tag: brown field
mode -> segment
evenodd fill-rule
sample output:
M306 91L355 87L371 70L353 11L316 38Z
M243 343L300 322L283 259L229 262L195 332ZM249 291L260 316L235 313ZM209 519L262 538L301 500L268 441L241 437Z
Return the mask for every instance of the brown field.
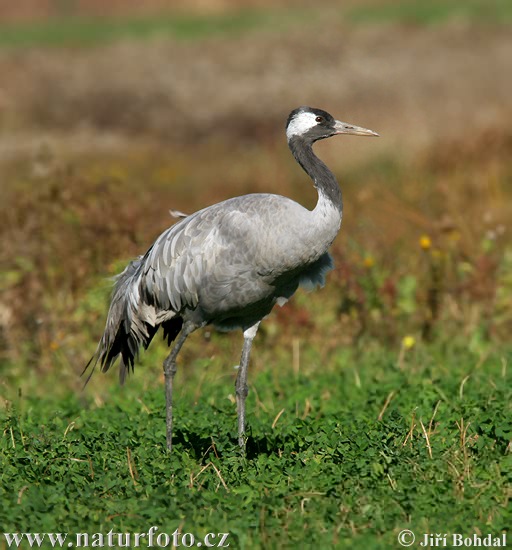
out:
M227 197L254 191L280 192L311 206L315 194L287 151L283 128L288 111L301 104L319 106L348 121L379 131L380 140L341 139L318 145L317 151L338 172L345 194L345 225L333 248L338 267L324 292L310 299L301 298L273 316L285 334L320 326L330 345L349 344L368 334L392 342L411 332L429 339L443 320L443 334L470 335L479 325L496 343L506 339L511 327L511 208L512 33L509 27L454 22L432 27L391 24L353 27L329 17L329 10L313 22L190 41L157 38L146 41L124 41L91 48L0 50L0 97L1 258L2 268L0 319L2 357L11 364L27 364L43 371L53 367L79 369L94 349L106 309L104 277L116 272L125 260L142 252L171 221L169 207L189 212ZM415 308L403 306L405 281L414 279ZM429 236L433 246L422 250L418 244L421 235ZM101 286L103 294L98 298L93 291Z

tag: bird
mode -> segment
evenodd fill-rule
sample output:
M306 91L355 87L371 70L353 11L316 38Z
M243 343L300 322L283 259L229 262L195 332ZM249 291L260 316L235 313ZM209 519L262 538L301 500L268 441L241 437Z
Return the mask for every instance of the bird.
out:
M379 136L374 131L337 120L323 109L301 106L289 113L286 124L286 138L293 157L311 179L318 195L316 206L311 211L286 196L267 193L249 194L225 200L188 215L171 212L179 221L163 232L145 254L131 261L116 279L103 335L84 372L92 365L89 380L98 364L105 373L119 360L119 376L122 384L134 366L141 347L147 348L160 327L169 346L174 343L163 364L166 402L166 445L172 451L173 425L173 387L178 355L188 336L198 329L210 324L222 331L241 329L243 333L243 345L235 386L238 426L238 443L244 455L246 444L246 408L248 367L252 345L262 319L268 315L276 304L281 306L289 300L299 287L312 288L324 286L326 273L333 268L333 260L328 251L341 226L343 209L342 193L334 174L315 154L312 147L315 142L337 135Z

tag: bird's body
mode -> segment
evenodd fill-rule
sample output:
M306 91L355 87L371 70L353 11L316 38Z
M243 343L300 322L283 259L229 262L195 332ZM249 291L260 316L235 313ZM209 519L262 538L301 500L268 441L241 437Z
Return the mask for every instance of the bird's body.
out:
M100 363L105 372L121 354L120 376L124 379L127 368L132 368L140 346L147 347L161 325L170 343L180 334L174 348L164 365L166 376L168 411L168 446L171 447L172 401L172 382L177 354L188 334L200 327L211 324L222 330L241 328L244 332L245 342L240 375L237 381L237 396L239 400L239 436L242 445L245 422L246 371L251 344L261 319L270 313L276 303L282 304L292 296L299 286L312 287L324 284L325 273L333 266L327 250L339 231L342 217L341 191L332 173L313 153L311 146L314 141L339 133L375 134L368 130L339 123L324 111L300 107L291 113L287 125L288 143L296 159L312 178L319 194L316 208L310 211L289 198L272 194L252 194L234 198L215 204L182 219L161 234L145 255L131 262L117 280L108 316L106 329L93 360Z

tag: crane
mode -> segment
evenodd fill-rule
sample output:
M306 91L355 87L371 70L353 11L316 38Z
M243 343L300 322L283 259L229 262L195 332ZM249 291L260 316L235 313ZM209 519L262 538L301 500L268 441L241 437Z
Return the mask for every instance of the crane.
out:
M168 449L172 451L173 415L173 386L177 357L188 336L196 330L210 324L221 330L242 329L244 340L235 386L238 422L238 441L243 453L246 445L245 431L248 365L252 344L262 319L270 313L275 304L282 305L293 295L299 286L312 288L325 285L325 275L334 265L327 250L340 230L343 206L341 190L333 173L313 152L312 146L316 141L342 134L378 136L374 131L336 120L324 110L303 106L292 111L287 119L286 134L289 147L295 159L312 180L318 194L317 206L311 211L287 197L266 193L250 194L225 200L187 216L179 215L180 220L160 235L146 253L130 262L117 277L103 335L95 352L84 371L92 364L91 376L98 363L104 373L120 358L119 371L121 384L134 365L141 345L146 350L160 326L169 346L175 342L163 365L166 401L166 441Z

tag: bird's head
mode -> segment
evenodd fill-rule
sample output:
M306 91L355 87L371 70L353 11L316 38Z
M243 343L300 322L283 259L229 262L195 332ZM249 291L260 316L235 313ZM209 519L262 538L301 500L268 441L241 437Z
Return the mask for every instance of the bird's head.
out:
M323 139L336 135L343 134L347 134L365 136L376 136L380 135L371 130L336 120L328 113L324 110L303 106L292 111L289 116L286 126L286 133L288 142L294 138L300 137L311 143Z

